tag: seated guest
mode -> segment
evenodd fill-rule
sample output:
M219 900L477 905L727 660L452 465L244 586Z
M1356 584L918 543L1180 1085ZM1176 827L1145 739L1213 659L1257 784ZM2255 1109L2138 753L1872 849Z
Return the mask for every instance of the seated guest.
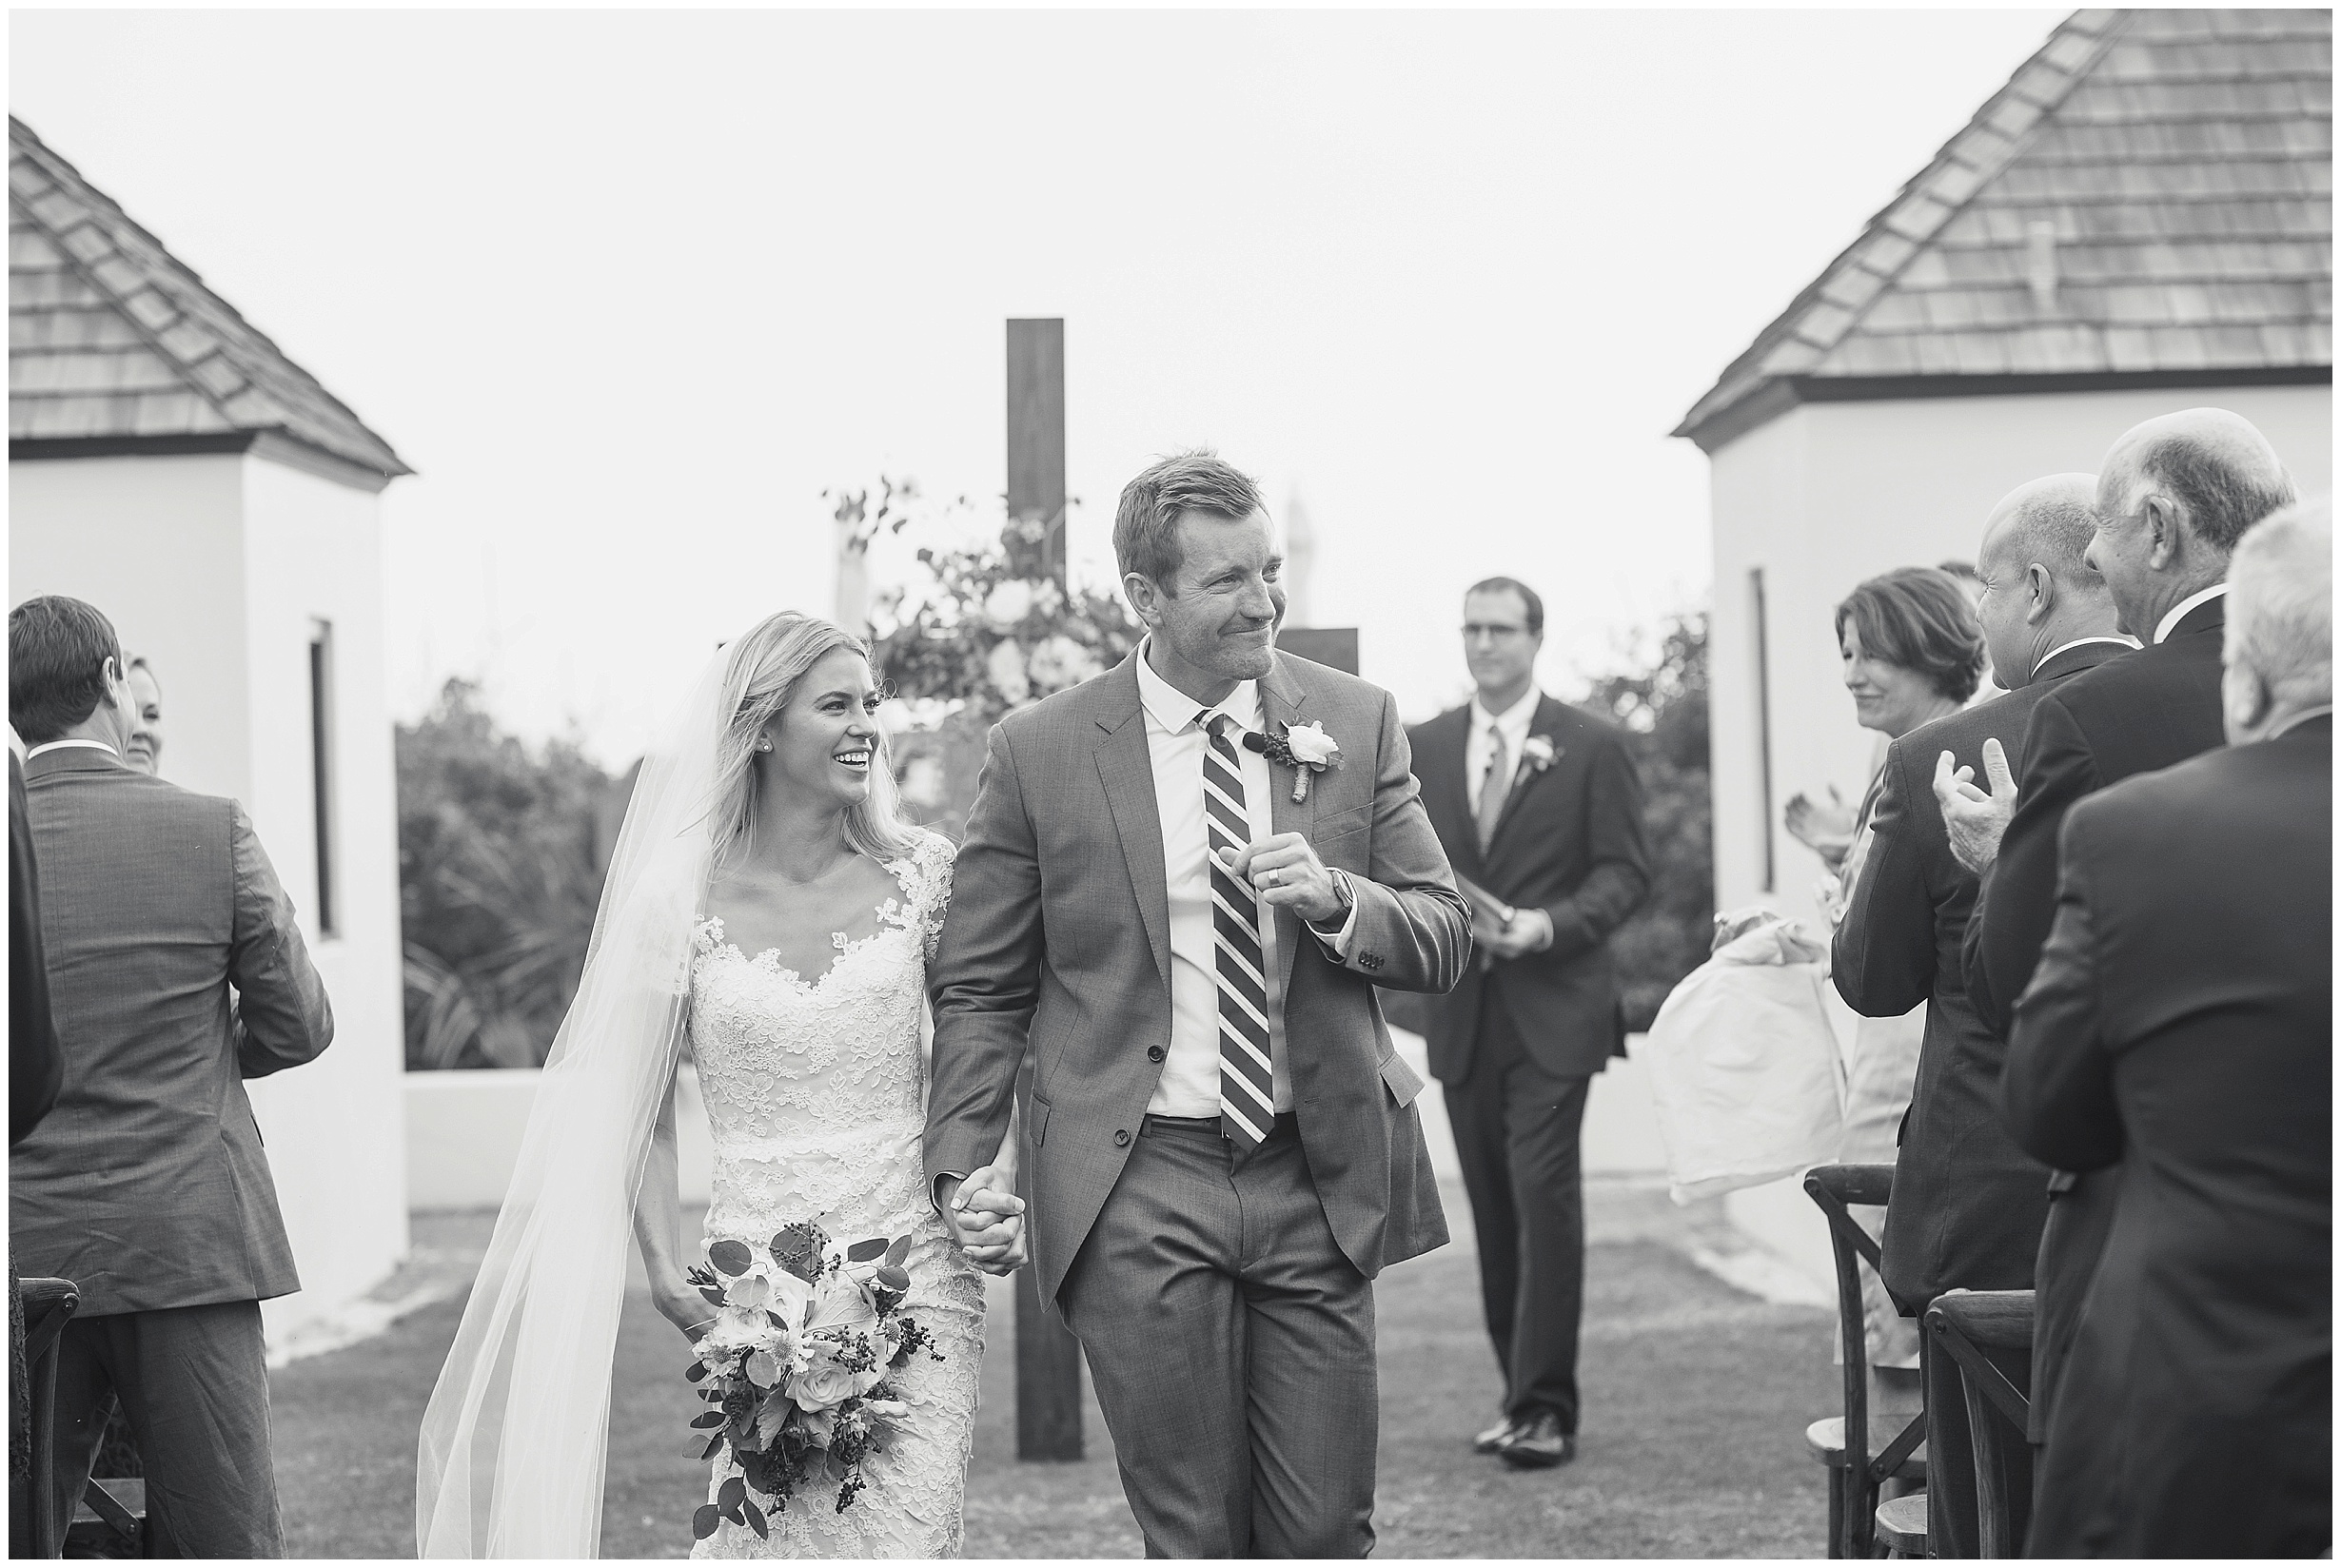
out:
M282 1534L272 1471L259 1301L300 1288L244 1081L313 1060L331 1041L332 1013L284 891L238 803L194 794L126 765L134 706L114 630L103 615L80 600L44 597L16 607L10 618L10 719L30 746L25 768L52 1017L69 1050L57 1105L10 1153L10 1224L17 1268L78 1282L83 1303L59 1342L54 1490L65 1517L82 1493L111 1407L119 1399L146 1467L148 1520L158 1555L225 1558L281 1557Z
M1932 786L1935 774L1958 762L1979 770L1988 739L2016 754L2032 706L2060 680L2130 650L2102 580L2081 559L2094 533L2094 475L2065 475L2036 480L2003 498L1987 519L1977 557L1983 590L1977 606L1990 664L2016 689L1907 731L1890 743L1870 815L1870 836L1850 906L1835 935L1831 980L1866 1027L1923 1009L1923 1042L1899 1134L1895 1185L1884 1228L1885 1284L1916 1315L1945 1289L2029 1289L2046 1205L2047 1170L2016 1149L1998 1122L1998 1093L2005 1041L1977 1018L1967 997L1959 955L1978 880L1956 856ZM1957 1365L1930 1352L1923 1357L1929 1426L1930 1545L1939 1557L1977 1557L1980 1551L1971 1442ZM2029 1465L2004 1480L2020 1516L2029 1499ZM2017 1357L2007 1369L2019 1387L2029 1386L2029 1358Z
M132 700L132 724L126 756L130 765L147 774L158 775L163 741L162 699L158 681L148 660L141 655L129 660L128 683Z
M1844 683L1853 698L1858 723L1879 735L1881 746L1957 711L1976 688L1984 657L1984 642L1967 599L1953 578L1938 569L1910 566L1861 582L1835 611ZM1921 995L1903 1007L1859 1020L1839 1159L1849 1164L1891 1164L1918 1066L1924 1023ZM1864 1269L1866 1340L1871 1365L1879 1371L1880 1410L1918 1408L1918 1337L1872 1273ZM1870 830L1884 774L1875 772L1857 816L1849 851L1821 886L1822 908L1833 923L1841 917L1873 846ZM1790 802L1789 831L1803 838L1797 813L1802 795ZM1864 1205L1855 1216L1875 1232L1879 1217ZM1829 861L1825 843L1812 844Z
M2062 824L2057 902L2050 937L2016 1011L2005 1083L2007 1119L2017 1140L2043 1162L2083 1172L2119 1164L2113 1224L2075 1331L2049 1423L2028 1550L2034 1557L2315 1557L2331 1547L2331 530L2328 504L2273 516L2245 534L2230 563L2221 699L2229 747L2110 787L2074 805Z

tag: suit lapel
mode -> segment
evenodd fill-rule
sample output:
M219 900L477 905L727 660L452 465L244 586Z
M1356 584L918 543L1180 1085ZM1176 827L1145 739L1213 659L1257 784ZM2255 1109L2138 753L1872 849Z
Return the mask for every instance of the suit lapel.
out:
M1455 869L1477 881L1481 866L1466 789L1467 747L1470 731L1470 711L1468 705L1442 715L1422 731L1424 744L1416 754L1416 774L1422 788L1425 807Z
M1269 675L1261 678L1258 688L1264 727L1272 735L1283 727L1307 722L1308 695L1299 685L1289 663L1278 655ZM1323 779L1313 780L1306 802L1294 803L1292 771L1270 761L1269 769L1272 809L1272 830L1277 833L1294 833L1311 838L1316 810ZM1298 919L1283 908L1274 909L1274 917L1282 983L1289 997L1291 970L1301 935Z
M1095 719L1100 732L1093 751L1102 785L1157 967L1166 988L1170 982L1170 954L1166 857L1152 768L1134 666L1127 661L1109 680L1110 702Z

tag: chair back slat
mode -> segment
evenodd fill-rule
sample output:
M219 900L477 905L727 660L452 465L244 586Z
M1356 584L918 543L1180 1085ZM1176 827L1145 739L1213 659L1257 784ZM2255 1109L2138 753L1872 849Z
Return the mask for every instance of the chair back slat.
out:
M1953 1290L1936 1299L1927 1315L1930 1328L1959 1365L1963 1383L1976 1388L2021 1432L2029 1420L2029 1399L1982 1351L1989 1348L2006 1351L2029 1350L2032 1341L2035 1292L2029 1291L1978 1292Z

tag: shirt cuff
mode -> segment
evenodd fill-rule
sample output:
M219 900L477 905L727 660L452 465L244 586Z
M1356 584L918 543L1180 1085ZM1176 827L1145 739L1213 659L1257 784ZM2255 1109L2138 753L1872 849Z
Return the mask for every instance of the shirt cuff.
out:
M1328 933L1312 922L1301 922L1311 933L1338 958L1346 963L1354 941L1359 910L1353 883L1348 879L1348 873L1337 869L1330 873L1345 880L1349 889L1350 900L1347 917L1338 931Z
M938 1173L930 1184L930 1200L937 1214L948 1218L941 1202L934 1189L942 1180L953 1179L964 1184L968 1172L946 1171Z

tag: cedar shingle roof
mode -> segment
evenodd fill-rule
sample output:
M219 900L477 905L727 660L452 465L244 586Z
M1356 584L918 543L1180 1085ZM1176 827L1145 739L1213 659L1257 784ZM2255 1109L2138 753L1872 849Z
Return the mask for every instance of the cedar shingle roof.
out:
M69 453L75 441L108 451L238 448L238 439L269 433L328 455L384 480L411 471L384 441L106 197L11 115L10 175L10 432L12 453Z
M1953 390L2022 390L2022 378L2058 377L2068 384L2151 384L2154 379L2330 381L2331 311L2331 10L2077 10L1724 373L1675 431L1711 450L1804 398L1937 395Z

